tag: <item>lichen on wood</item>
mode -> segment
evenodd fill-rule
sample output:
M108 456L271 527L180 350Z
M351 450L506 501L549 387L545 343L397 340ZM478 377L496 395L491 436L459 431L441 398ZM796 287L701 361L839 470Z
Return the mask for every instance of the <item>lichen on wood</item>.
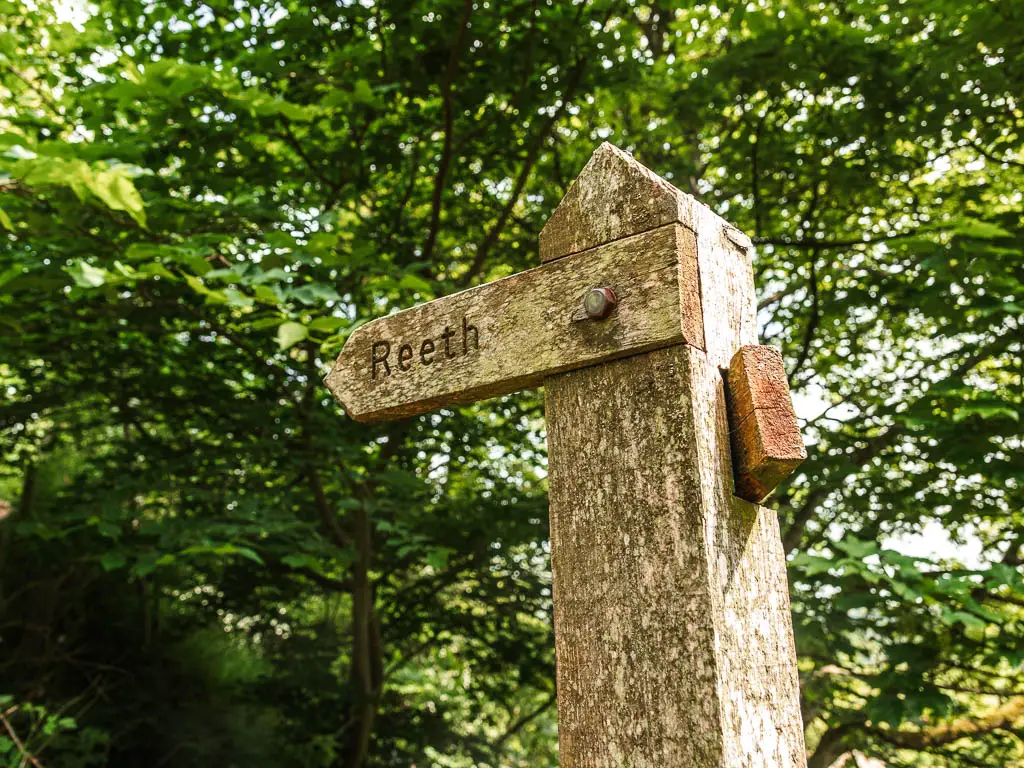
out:
M803 768L805 761L796 664L784 559L775 512L735 496L723 370L739 347L756 342L750 241L707 209L609 144L601 146L552 218L541 239L542 259L557 262L609 238L617 240L673 221L695 233L704 345L681 344L548 378L545 383L550 475L549 482L561 765L570 768Z
M349 339L325 382L352 417L364 422L412 416L442 406L470 402L540 385L548 375L680 342L705 345L698 285L695 236L688 230L672 223L661 227L379 319L358 328ZM588 321L581 305L588 291L601 285L613 288L619 301L609 318Z

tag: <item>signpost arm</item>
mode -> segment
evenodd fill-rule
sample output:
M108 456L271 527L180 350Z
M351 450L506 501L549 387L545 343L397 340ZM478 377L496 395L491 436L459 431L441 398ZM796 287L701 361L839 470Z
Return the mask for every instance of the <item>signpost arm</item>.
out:
M670 224L690 235L678 238L681 292L698 294L703 334L686 333L682 343L550 377L545 382L550 474L550 506L561 765L565 768L804 768L805 757L785 563L775 512L735 496L723 373L740 346L757 343L749 240L712 212L607 143L596 152L541 234L541 260L553 261ZM595 322L615 324L617 310ZM696 261L696 274L682 267Z

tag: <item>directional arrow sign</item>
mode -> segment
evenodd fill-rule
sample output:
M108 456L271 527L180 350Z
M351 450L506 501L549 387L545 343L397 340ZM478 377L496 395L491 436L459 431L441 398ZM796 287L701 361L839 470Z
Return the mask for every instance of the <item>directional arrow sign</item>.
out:
M675 222L546 263L541 267L455 294L364 324L352 334L324 382L353 418L366 422L412 416L446 405L465 403L540 385L546 376L639 352L680 343L704 349L694 233ZM619 301L606 318L592 320L583 309L583 298L595 287L610 287Z

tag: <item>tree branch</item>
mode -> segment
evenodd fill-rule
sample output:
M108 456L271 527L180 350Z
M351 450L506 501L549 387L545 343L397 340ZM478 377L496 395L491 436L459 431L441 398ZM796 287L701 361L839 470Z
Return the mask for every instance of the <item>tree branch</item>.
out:
M501 748L504 743L528 724L544 713L554 705L556 701L556 695L552 693L544 703L532 712L522 717L510 726L500 738L495 743L495 748Z
M332 199L338 195L342 185L330 180L319 171L316 165L305 150L301 142L294 134L290 122L283 120L284 133L271 133L281 139L296 152L305 164L312 175L323 184L326 189L330 191ZM329 204L328 209L334 206Z
M913 731L900 731L876 728L871 728L869 732L881 740L899 748L921 750L949 744L962 738L976 736L1013 727L1024 718L1024 697L1019 697L1003 704L987 715L975 718L960 718L949 723Z
M760 300L757 305L757 309L761 310L773 305L790 295L796 291L796 286L794 285L786 288Z
M64 118L58 105L52 98L14 67L7 64L4 68L8 70L31 90L38 95L43 102L54 114L62 123Z
M566 89L558 107L532 139L514 188L496 223L488 232L477 251L469 268L459 279L458 284L463 287L469 284L481 270L491 249L497 241L506 224L511 213L518 201L535 163L545 139L549 136L574 94L583 70L582 62L577 62L569 76Z
M1024 545L1024 528L1016 531L1007 549L1000 562L1005 565L1013 567L1019 567L1022 563L1021 552Z
M999 158L984 148L978 140L968 139L966 143L987 159L997 163L1014 167L1024 169L1024 162L1005 158Z
M349 592L353 583L349 580L337 579L325 575L305 566L295 567L286 565L280 562L273 562L268 565L273 570L288 575L298 575L304 577L327 591L336 592Z
M36 768L44 768L33 755L29 753L25 746L19 738L7 719L6 715L15 710L12 708L3 713L0 713L0 721L11 738L16 748L22 756L21 765L27 760L33 764Z
M442 87L444 130L444 140L441 159L439 164L434 187L430 228L423 249L422 260L427 262L431 259L439 229L443 194L447 173L451 161L453 141L453 108L452 85L457 72L473 7L473 0L465 0L463 12L455 42L451 50Z
M306 478L314 497L315 504L323 526L329 537L337 547L345 549L349 546L349 540L339 523L337 517L328 500L317 471L314 467L310 466L305 471Z
M811 297L811 310L804 333L801 351L789 375L790 380L795 380L802 368L809 358L811 345L820 320L819 287L817 273L817 252L811 257L810 266L809 285Z
M755 245L767 245L788 248L814 250L818 251L832 249L876 244L901 239L915 237L921 234L941 231L934 229L922 229L909 232L883 235L855 240L819 241L791 240L783 238L754 238Z
M815 515L818 507L833 490L845 484L850 477L856 474L872 459L908 433L908 428L900 423L891 427L885 432L866 440L864 446L852 455L846 465L830 475L830 483L819 485L810 491L783 537L784 548L787 553L792 552L801 544L806 526ZM981 362L989 358L1005 340L999 340L979 349L951 371L947 379L960 379Z
M829 768L840 757L847 752L846 738L853 732L863 728L863 723L856 722L852 723L844 723L828 729L822 736L814 752L808 759L806 768Z
M752 201L754 217L754 232L755 238L760 238L762 231L762 216L759 179L759 147L761 132L768 114L767 110L757 123L754 134L754 140L751 147L751 169Z

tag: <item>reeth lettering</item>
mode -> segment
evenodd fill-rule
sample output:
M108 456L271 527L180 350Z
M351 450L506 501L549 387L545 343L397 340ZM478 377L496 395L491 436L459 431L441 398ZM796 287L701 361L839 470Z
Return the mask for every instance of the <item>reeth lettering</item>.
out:
M467 355L472 351L479 351L479 330L469 322L468 317L463 317L461 323L461 337L458 328L452 330L449 326L445 326L443 332L436 338L423 339L417 343L401 343L394 346L390 340L377 340L372 343L370 351L370 367L371 379L376 380L379 374L383 379L395 373L409 372L415 365L426 366L443 363L447 360ZM393 358L392 354L393 347L396 351Z

